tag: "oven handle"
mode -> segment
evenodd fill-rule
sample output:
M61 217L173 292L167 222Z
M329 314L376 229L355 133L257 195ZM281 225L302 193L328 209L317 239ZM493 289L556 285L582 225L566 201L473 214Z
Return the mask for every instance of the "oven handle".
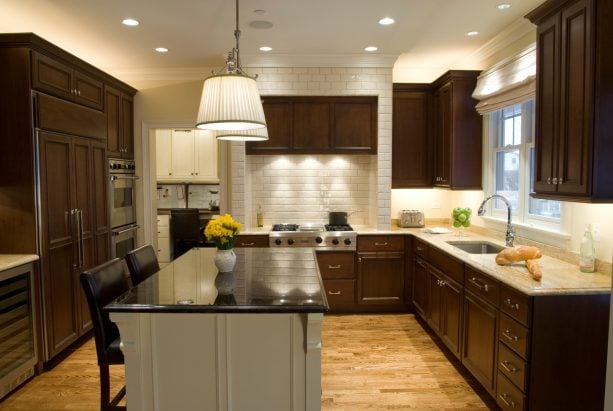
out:
M118 230L112 230L112 234L113 236L117 236L126 232L132 231L140 228L140 226L139 225L135 225L124 229Z
M133 180L138 180L139 178L139 176L126 175L111 175L110 177L110 181L113 182L120 179Z

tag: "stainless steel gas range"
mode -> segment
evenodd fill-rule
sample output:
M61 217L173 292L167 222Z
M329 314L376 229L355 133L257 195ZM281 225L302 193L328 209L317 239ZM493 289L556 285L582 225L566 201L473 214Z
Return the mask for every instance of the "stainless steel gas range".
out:
M352 251L356 249L356 245L357 233L348 225L337 226L318 224L274 224L272 230L269 234L269 243L270 247L311 247L320 250L343 250Z

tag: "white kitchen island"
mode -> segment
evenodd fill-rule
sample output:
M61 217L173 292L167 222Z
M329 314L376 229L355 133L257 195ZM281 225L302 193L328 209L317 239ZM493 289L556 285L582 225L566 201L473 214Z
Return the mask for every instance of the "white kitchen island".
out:
M234 292L230 294L219 283L215 286L217 271L213 263L215 249L201 248L190 251L104 308L120 330L126 370L127 405L130 411L212 410L255 411L320 410L321 392L321 321L328 308L314 254L312 249L237 249Z

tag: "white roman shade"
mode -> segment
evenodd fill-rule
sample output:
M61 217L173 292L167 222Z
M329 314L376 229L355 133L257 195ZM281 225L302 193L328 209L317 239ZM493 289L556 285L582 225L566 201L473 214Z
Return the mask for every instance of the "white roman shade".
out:
M522 102L534 97L536 86L536 45L534 44L528 48L516 55L497 64L493 67L480 75L477 80L477 85L473 93L473 97L479 101L476 107L477 111L481 114L486 114L514 104Z
M208 77L204 82L196 127L203 129L216 130L246 130L264 128L266 124L263 108L255 79L245 75L228 73Z

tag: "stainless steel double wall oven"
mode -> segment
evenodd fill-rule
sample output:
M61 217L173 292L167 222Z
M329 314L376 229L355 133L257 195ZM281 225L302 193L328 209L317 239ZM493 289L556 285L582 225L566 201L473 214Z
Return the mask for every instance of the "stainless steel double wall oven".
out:
M135 196L135 183L138 178L135 173L135 164L133 160L115 159L109 159L109 170L110 180L109 185L110 209L112 232L112 256L122 258L130 251L136 247L136 232L139 227L136 223Z

